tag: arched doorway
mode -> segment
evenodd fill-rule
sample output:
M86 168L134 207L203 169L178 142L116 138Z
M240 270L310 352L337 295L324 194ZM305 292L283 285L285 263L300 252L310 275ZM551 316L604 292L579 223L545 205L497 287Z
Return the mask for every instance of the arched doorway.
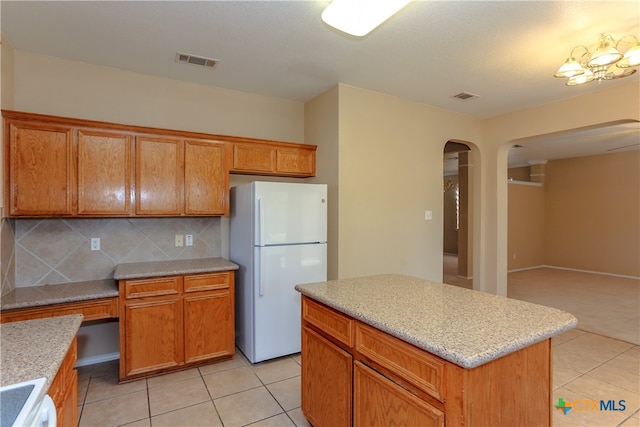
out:
M472 149L467 143L451 140L445 143L443 161L443 282L471 289L473 285L473 272L472 207L472 192L473 186L470 157Z

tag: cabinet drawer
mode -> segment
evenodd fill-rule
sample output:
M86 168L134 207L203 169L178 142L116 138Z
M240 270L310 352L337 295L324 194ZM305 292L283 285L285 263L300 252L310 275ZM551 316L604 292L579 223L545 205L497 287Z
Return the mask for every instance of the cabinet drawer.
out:
M401 378L439 400L443 402L443 378L445 366L445 362L434 356L429 355L424 351L394 337L361 323L357 322L355 326L355 349L363 356L383 367L388 369Z
M349 347L353 347L353 319L332 309L303 296L302 305L302 312L303 320L313 325L323 332Z
M229 287L232 280L233 274L228 272L216 273L193 275L184 277L184 292L192 292L210 290L225 289Z
M383 376L359 362L354 362L354 404L353 427L364 427L376 425L385 426L406 426L439 427L444 426L445 414Z
M165 277L141 279L129 280L124 281L124 294L126 299L141 298L146 297L166 295L175 295L181 293L182 277L180 276L173 277Z
M16 321L51 317L74 314L83 314L83 322L102 319L114 318L118 318L118 306L117 297L103 299L91 300L61 304L51 305L27 309L18 309L10 311L3 311L0 316L2 323Z

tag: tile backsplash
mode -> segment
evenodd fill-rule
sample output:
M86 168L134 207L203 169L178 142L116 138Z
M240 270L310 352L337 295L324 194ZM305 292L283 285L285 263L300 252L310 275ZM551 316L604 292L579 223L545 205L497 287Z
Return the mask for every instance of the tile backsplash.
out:
M221 236L221 219L216 217L173 218L109 218L87 219L25 219L15 220L14 237L15 287L62 283L112 278L116 264L133 262L216 257L221 256L222 247ZM193 247L175 247L175 234L193 235ZM100 250L91 251L90 238L100 238ZM4 242L7 238L3 223L3 270L5 270L4 257Z
M1 291L0 295L3 295L9 292L15 288L15 232L15 220L2 218L0 220L0 275Z

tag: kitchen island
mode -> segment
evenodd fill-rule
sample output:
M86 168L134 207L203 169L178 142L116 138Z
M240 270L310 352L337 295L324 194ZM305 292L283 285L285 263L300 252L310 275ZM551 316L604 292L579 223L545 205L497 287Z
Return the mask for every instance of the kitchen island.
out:
M295 286L303 294L302 317L302 410L314 426L360 425L449 425L453 426L550 425L552 377L551 337L576 326L577 320L570 314L555 309L403 275L382 275Z

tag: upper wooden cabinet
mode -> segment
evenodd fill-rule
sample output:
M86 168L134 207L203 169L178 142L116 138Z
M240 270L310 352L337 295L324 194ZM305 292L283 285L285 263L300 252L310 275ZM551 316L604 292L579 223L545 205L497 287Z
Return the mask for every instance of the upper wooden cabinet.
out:
M78 207L77 214L82 215L127 215L131 213L132 183L131 152L132 148L131 135L95 130L78 130Z
M184 151L185 164L184 177L184 188L185 202L184 211L186 215L195 215L210 214L227 215L229 211L229 201L228 197L229 183L229 174L226 159L228 146L224 143L216 141L196 140L186 140Z
M226 166L226 145L221 142L202 140L191 140L138 137L136 141L136 215L164 215L168 216L189 215L228 215L228 170Z
M47 215L67 216L74 214L75 174L74 164L75 154L72 128L53 124L24 121L12 121L5 123L5 174L8 178L5 183L6 204L9 208L9 214L30 216Z
M233 163L231 172L246 174L286 176L307 177L315 176L316 146L308 145L276 143L253 144L249 143L235 143L233 147Z
M315 176L316 146L126 125L2 110L4 126L4 187L6 214L12 217L59 217L170 216L208 216L229 215L229 173L301 177Z
M183 190L184 166L183 141L179 139L168 139L144 137L137 137L136 145L136 214L143 215L179 215L183 213Z

